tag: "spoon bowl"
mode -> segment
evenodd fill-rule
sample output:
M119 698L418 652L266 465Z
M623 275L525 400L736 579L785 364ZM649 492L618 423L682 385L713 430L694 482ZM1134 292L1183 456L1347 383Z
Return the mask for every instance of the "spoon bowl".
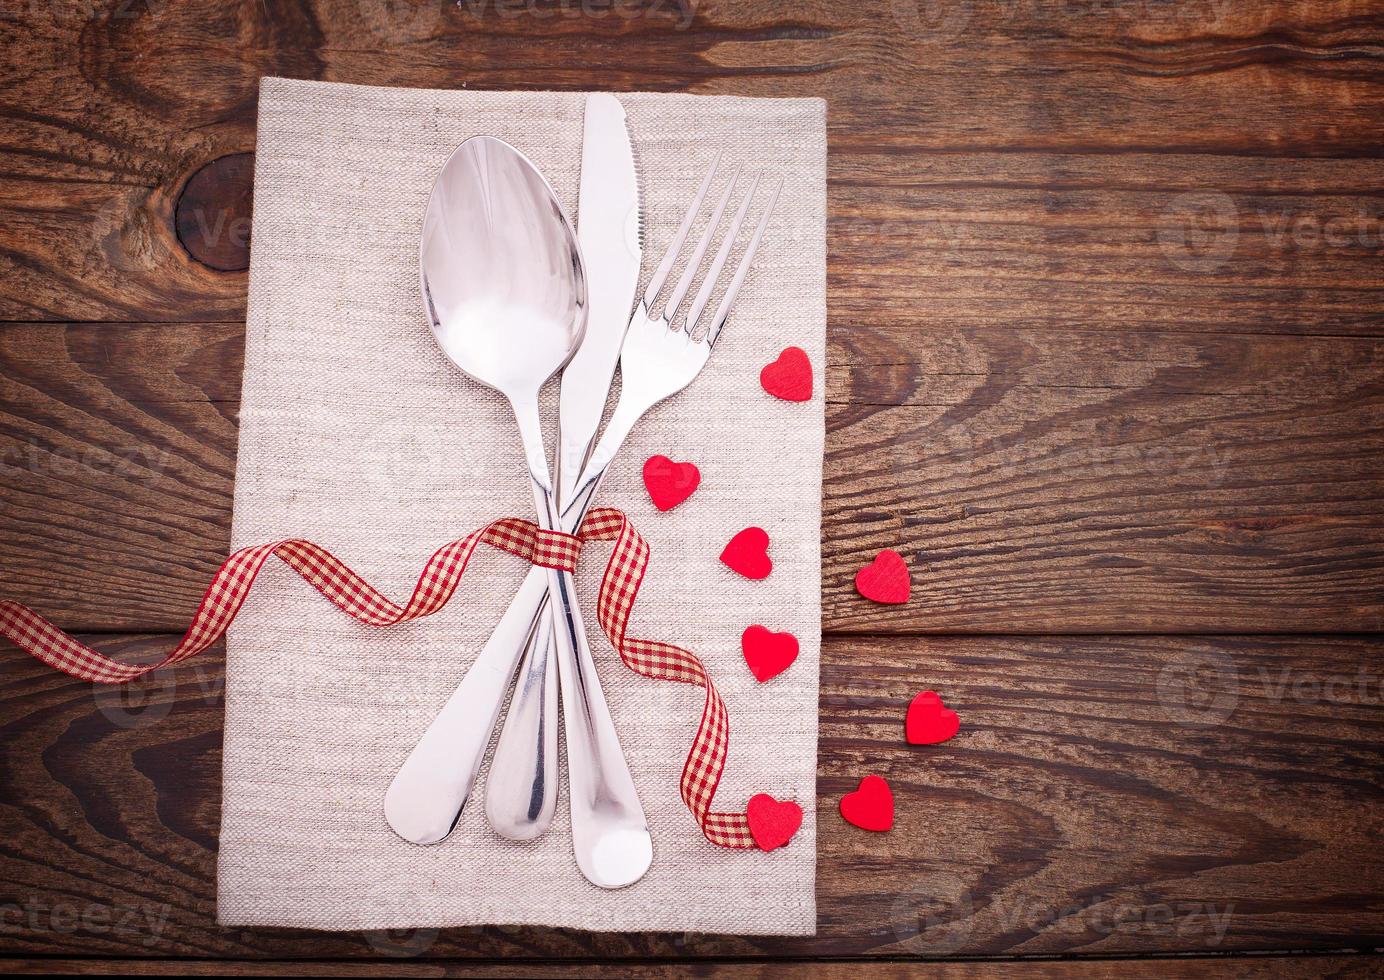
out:
M457 367L474 379L507 395L511 401L533 399L543 384L568 362L582 341L586 326L587 288L577 236L548 182L531 162L510 144L489 136L475 136L462 143L448 159L435 180L424 215L420 254L420 279L425 311L438 344Z

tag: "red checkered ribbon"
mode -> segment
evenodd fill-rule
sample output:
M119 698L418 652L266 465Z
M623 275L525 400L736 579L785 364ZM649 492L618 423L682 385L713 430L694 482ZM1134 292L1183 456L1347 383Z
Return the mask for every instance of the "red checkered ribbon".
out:
M118 662L77 641L29 608L10 600L0 600L0 634L38 659L72 676L98 683L120 683L189 658L213 645L234 619L262 566L271 555L278 557L340 609L368 626L388 627L435 613L452 598L474 550L483 543L545 567L574 571L584 542L614 541L598 595L597 614L601 626L626 667L648 678L693 684L706 690L704 707L681 778L681 795L709 842L728 848L756 847L744 812L712 812L711 806L726 760L729 738L728 716L723 702L698 656L675 645L628 636L627 627L649 560L649 546L619 510L598 507L589 512L575 536L542 530L528 520L503 518L437 550L427 562L408 601L400 607L329 552L308 540L293 539L243 548L232 554L216 573L180 643L159 662L141 665Z

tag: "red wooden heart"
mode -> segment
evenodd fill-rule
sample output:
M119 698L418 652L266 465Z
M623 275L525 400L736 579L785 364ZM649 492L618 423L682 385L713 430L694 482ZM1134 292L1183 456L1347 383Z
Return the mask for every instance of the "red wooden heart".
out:
M773 632L761 625L756 624L747 628L742 635L742 651L749 668L758 681L764 682L786 670L797 658L800 647L795 636L788 632Z
M914 698L907 711L905 723L906 740L909 744L922 745L938 744L955 736L959 730L959 717L955 712L945 707L940 697L934 691L923 691Z
M752 837L760 850L769 851L785 845L790 841L800 827L803 817L803 811L797 803L790 801L777 801L771 795L761 793L751 797L748 803L746 813Z
M891 829L894 818L894 806L892 793L888 784L881 776L871 774L862 779L857 790L844 796L840 803L840 811L846 821L865 830L883 832Z
M896 551L885 549L868 565L859 570L855 579L856 588L861 595L876 602L891 604L905 604L910 598L910 581L908 568L903 559Z
M726 546L720 556L720 560L733 570L750 579L762 579L767 577L772 569L772 562L767 553L769 538L767 532L758 527L748 527L735 535Z
M688 498L698 487L701 479L699 469L690 462L675 462L664 455L654 455L647 460L643 468L643 479L652 501L659 511L667 511Z
M790 346L782 351L777 359L763 368L760 377L762 386L766 392L781 399L800 402L807 401L812 397L813 381L812 367L808 356L801 348Z

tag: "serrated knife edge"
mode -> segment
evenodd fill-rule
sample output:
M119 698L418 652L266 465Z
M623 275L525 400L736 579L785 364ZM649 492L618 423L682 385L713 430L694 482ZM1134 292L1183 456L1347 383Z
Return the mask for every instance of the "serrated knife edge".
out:
M642 256L640 186L625 111L616 96L595 92L586 99L577 227L587 278L589 306L585 340L563 373L560 393L559 500L566 503L594 442L604 411L638 283Z

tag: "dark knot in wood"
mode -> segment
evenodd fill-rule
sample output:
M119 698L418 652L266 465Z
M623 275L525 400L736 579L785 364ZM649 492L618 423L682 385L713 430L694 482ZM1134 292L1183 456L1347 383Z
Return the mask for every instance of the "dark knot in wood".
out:
M254 154L243 152L227 155L211 161L195 172L183 188L175 207L175 229L179 241L192 258L210 268L220 271L241 271L249 267L253 186Z

